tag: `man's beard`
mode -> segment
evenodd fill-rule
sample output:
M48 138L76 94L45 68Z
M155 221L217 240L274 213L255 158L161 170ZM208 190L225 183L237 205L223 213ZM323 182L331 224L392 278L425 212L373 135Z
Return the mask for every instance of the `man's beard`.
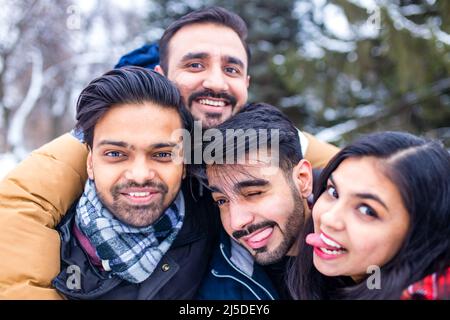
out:
M188 99L188 106L191 111L192 109L192 103L196 100L201 97L207 97L226 100L226 105L231 105L231 114L235 108L237 103L237 99L233 96L227 93L216 93L210 90L204 90L202 91L198 91L191 94ZM203 121L202 126L206 129L218 126L220 124L227 119L222 119L222 112L213 113L215 112L204 113L205 118ZM194 120L200 120L199 118Z
M110 190L113 199L112 203L107 203L102 193L98 191L98 195L101 201L108 209L115 218L128 225L135 227L142 227L149 226L157 220L168 207L168 205L164 206L165 199L168 192L168 187L163 183L159 183L152 181L147 181L141 184L132 181L126 183L114 185ZM121 190L128 188L146 188L150 187L160 192L159 199L155 199L155 201L145 205L131 205L122 199Z
M206 113L204 114L205 118L203 120L202 125L204 129L207 129L216 127L222 123L222 114L220 113ZM197 120L201 120L199 119L194 119Z
M246 230L241 230L233 232L232 235L235 239L242 237L262 228L271 227L278 227L283 236L283 240L276 248L269 252L266 246L252 250L254 251L253 255L256 262L261 265L268 265L276 263L283 259L296 242L300 235L301 229L304 225L305 217L305 210L302 199L299 195L297 190L291 181L289 182L292 198L294 203L294 207L287 218L284 231L276 222L268 220L254 225L250 225Z

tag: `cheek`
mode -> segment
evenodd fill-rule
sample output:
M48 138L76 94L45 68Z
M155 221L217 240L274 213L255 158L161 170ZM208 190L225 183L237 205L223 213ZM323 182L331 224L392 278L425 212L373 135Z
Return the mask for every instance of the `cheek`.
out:
M356 254L359 260L363 261L365 265L376 265L381 266L388 262L393 256L397 252L398 248L396 245L397 239L392 237L392 235L373 228L358 226L351 227L347 224L348 232L352 247L352 251Z
M231 236L232 231L233 231L230 225L230 217L229 215L224 208L220 207L220 216L222 224L226 232Z
M247 84L243 81L238 81L240 82L233 83L232 88L233 93L237 99L240 103L239 105L243 104L247 101L248 97L248 93L246 85Z
M320 218L323 213L327 210L329 206L322 196L316 201L312 210L312 217L314 225L314 229L317 233L320 227Z
M169 192L173 192L175 193L181 184L182 180L183 170L183 165L179 165L175 166L170 166L166 168L161 168L159 172L159 175L163 183L168 187L169 191Z
M390 233L382 236L378 243L384 250L380 253L380 261L381 259L380 265L386 264L388 262L395 256L400 249L403 243L406 236L406 232L398 232L398 229L393 229Z
M190 74L185 73L178 75L173 81L181 92L182 96L187 98L198 85L199 81L200 83L200 78L194 74Z
M120 180L122 176L123 171L120 166L100 165L101 164L94 162L92 170L94 177L96 187L98 190L106 195L109 194L111 189L113 185L117 184Z
M254 212L258 213L259 216L264 220L268 220L276 222L279 226L284 227L290 221L286 221L291 214L294 209L294 203L292 198L276 196L277 197L268 197L261 201L256 202L253 207Z
M94 176L96 185L111 186L119 181L123 176L125 171L125 167L119 163L109 163L99 158L93 156L92 161L92 172Z

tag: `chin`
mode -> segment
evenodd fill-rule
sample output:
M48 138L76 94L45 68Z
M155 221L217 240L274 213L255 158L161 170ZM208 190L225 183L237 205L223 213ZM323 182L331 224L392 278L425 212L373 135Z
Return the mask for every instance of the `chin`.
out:
M282 260L284 256L285 255L273 255L273 253L269 253L265 252L266 253L260 254L256 253L254 256L257 263L261 265L268 265L276 263Z

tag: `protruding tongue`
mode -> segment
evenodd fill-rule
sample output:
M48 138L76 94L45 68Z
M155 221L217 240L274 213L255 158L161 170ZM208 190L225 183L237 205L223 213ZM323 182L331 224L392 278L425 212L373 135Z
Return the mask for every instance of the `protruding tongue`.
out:
M320 234L312 233L306 236L306 243L314 247L326 247L324 248L330 247L320 238Z
M273 228L266 228L266 229L260 232L259 232L254 236L249 239L249 241L254 242L261 241L261 240L266 238L270 235L273 230Z

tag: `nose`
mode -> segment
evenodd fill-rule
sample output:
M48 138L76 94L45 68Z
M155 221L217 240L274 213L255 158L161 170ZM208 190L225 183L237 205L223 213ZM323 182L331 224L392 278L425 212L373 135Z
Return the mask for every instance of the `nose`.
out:
M127 180L131 180L141 184L148 180L152 180L155 178L156 174L155 170L151 166L146 160L145 157L137 157L130 165L130 166L125 173L125 177Z
M344 208L337 203L334 203L332 206L328 207L326 211L321 214L320 215L319 220L320 218L320 225L321 227L325 227L327 229L331 229L335 231L341 231L345 229L345 225L344 216L345 208Z
M206 77L203 82L203 87L212 91L217 92L221 92L228 91L229 87L227 81L226 76L223 71L221 66L214 66L210 68L206 74Z
M241 230L252 223L254 220L254 215L248 207L244 205L230 201L229 207L230 221L230 225L233 231L234 230Z

